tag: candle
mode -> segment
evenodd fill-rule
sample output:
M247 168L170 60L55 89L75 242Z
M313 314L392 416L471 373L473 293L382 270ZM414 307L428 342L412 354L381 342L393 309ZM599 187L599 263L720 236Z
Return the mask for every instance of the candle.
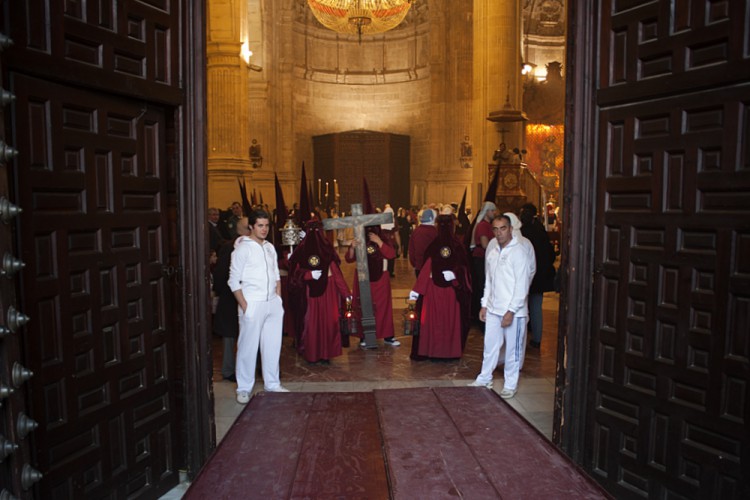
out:
M319 177L318 182L318 203L320 203L321 199L321 189L322 181Z
M334 184L334 194L337 199L339 196L339 190L338 186L337 181L336 179L333 180Z
M329 182L326 182L325 185L326 189L325 190L325 196L327 200L329 196Z

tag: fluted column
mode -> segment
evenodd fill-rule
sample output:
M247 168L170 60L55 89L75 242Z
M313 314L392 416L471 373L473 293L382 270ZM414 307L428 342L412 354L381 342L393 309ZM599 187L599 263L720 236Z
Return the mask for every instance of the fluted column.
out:
M208 194L209 205L225 208L240 197L236 178L248 175L252 169L249 158L249 108L247 95L248 83L248 68L241 57L240 22L243 10L239 0L208 0L209 20L207 34L207 100Z
M507 96L512 107L517 110L521 108L522 91L521 78L521 9L518 0L474 0L474 94L472 128L475 135L473 185L475 189L472 206L479 208L488 183L487 166L492 160L492 154L502 139L498 128L506 128L504 139L509 148L522 145L522 128L520 123L499 124L498 126L486 120L490 113L501 110L505 105Z

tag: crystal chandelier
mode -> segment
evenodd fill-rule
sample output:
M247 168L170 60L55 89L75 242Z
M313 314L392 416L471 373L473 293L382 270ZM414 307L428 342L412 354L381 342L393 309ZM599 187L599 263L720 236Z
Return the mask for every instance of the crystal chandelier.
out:
M341 33L359 35L360 39L363 34L372 34L385 32L395 27L401 23L412 5L413 0L307 0L309 7L319 22L329 29Z

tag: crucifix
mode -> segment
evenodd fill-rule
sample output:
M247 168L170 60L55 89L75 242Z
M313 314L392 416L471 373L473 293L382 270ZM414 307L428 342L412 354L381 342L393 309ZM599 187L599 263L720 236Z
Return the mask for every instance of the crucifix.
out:
M355 246L356 256L357 279L359 284L361 311L362 315L362 329L364 334L365 348L370 349L377 347L376 341L375 322L372 305L372 301L366 249L367 243L365 239L365 226L372 226L387 223L393 223L393 214L389 212L363 215L361 204L351 204L351 216L336 218L328 218L323 221L323 229L330 230L353 227L355 240L359 243Z

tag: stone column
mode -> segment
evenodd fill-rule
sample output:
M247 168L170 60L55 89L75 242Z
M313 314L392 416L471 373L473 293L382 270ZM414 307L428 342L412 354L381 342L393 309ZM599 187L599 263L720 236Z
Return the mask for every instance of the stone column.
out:
M472 208L477 213L488 184L487 166L492 160L492 154L502 139L498 129L503 127L509 131L504 133L504 140L510 149L521 146L522 128L520 123L508 123L496 125L486 119L491 113L502 110L505 105L507 96L512 107L517 110L521 109L522 90L521 73L521 8L518 0L475 0L473 17L474 25L474 75L472 128L474 137L474 164L472 184L474 188ZM481 182L481 189L477 188Z
M249 175L251 168L249 157L250 140L248 126L249 119L248 90L248 68L241 56L240 25L243 13L242 2L235 0L208 0L209 19L207 33L207 95L208 195L209 205L225 209L235 200L240 200L237 178Z

